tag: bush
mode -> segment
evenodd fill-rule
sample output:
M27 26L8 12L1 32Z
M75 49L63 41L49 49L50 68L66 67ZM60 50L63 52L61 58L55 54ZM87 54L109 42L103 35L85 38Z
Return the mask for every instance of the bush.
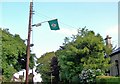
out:
M96 76L98 76L102 75L102 71L100 69L94 70L88 69L86 70L82 70L81 74L79 75L80 79L80 82L84 84L87 83L91 83L89 84L94 83L95 83L96 79Z
M87 83L89 83L94 82L95 76L95 74L93 70L89 69L87 70L82 70L81 74L79 75L80 79L80 82L84 84Z
M96 79L96 84L103 84L101 83L106 84L120 84L120 77L107 76L97 76Z
M77 74L76 76L72 77L72 84L80 84L79 77Z

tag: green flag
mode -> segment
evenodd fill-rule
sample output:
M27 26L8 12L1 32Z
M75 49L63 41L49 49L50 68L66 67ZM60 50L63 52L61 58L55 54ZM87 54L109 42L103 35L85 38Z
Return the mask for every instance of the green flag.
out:
M52 20L48 21L49 25L51 30L60 30L57 19Z

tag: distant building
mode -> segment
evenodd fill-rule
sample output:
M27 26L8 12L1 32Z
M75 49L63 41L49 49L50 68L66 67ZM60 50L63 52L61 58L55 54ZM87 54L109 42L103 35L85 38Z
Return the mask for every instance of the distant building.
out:
M120 76L120 47L118 48L112 52L110 56L111 60L111 63L112 65L110 69L110 75L113 76Z
M110 62L112 66L111 65L109 75L112 76L120 76L120 47L112 51L111 55L110 56ZM112 47L111 40L111 36L110 38L108 34L105 39L106 41L106 46L113 48Z
M11 81L16 82L21 82L20 77L19 79L19 75L20 74L16 73L13 75L13 79L12 77Z
M112 49L111 38L113 38L108 36L110 35L107 35L105 39L106 43L106 47L107 45L110 49L111 46Z
M0 84L1 84L2 79L2 75L0 73Z
M26 70L21 70L23 71L20 71L14 74L12 80L14 82L24 82L26 77ZM29 76L31 82L31 74L33 74L33 82L42 82L42 79L40 74L35 72L35 67L33 70L29 70L29 74L28 72Z

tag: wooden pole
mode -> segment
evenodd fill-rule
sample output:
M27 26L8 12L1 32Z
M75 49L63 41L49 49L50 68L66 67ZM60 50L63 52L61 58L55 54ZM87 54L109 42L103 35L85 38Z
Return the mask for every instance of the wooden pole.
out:
M29 18L29 22L28 29L28 33L27 46L27 56L26 69L26 84L28 84L29 80L28 79L29 68L29 64L30 52L30 39L32 27L31 28L32 17L32 13L33 9L32 11L33 3L34 2L30 1L30 5Z

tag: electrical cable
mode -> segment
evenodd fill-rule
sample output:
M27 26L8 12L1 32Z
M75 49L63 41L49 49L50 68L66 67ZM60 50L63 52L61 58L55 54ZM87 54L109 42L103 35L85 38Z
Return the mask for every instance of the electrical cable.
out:
M47 20L48 18L52 20L53 18L47 16L43 14L38 15L40 14L37 12L36 13L37 16L42 17L40 15L44 16ZM58 22L60 23L71 28L77 29L75 28L77 27L74 27L65 23L64 23L60 21Z

